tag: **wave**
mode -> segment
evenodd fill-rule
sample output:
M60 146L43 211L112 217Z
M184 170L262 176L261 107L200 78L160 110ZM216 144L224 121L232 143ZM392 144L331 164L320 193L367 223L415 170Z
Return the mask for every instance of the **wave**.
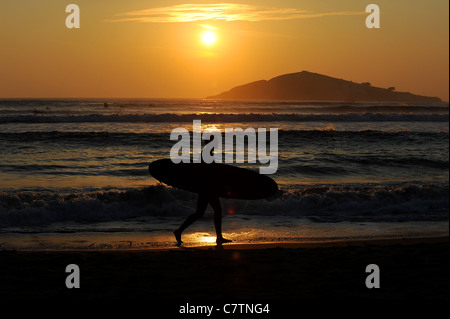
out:
M114 123L118 122L137 123L174 123L191 122L194 120L199 120L210 123L234 123L257 122L449 122L449 114L414 114L392 113L359 113L337 114L298 114L294 113L290 114L275 113L269 114L254 113L242 114L225 114L221 113L211 114L183 114L167 113L165 114L114 114L106 115L98 114L61 116L31 115L0 116L0 124L15 123L102 123L109 122Z
M146 140L155 139L167 140L170 135L170 131L166 132L118 132L96 131L76 132L78 131L37 131L35 132L0 132L0 138L8 139L27 140L33 139L40 140L59 139L63 140L70 139L91 140L92 138L105 139L111 138L115 140L120 139L125 139L130 140L142 138ZM298 130L289 130L279 129L278 131L280 136L291 137L302 137L307 138L323 136L346 136L350 137L353 136L381 138L390 138L397 136L424 138L433 138L441 136L445 136L450 133L445 131L433 132L419 132L406 130L392 131L366 130L355 131L351 130L336 130L329 128L324 129ZM223 131L221 136L225 137Z
M224 200L222 203L224 211L245 216L260 215L275 215L309 219L314 222L340 222L443 221L448 220L449 206L448 183L418 183L379 184L312 185L308 186L286 185L274 196L266 200L254 201ZM197 195L161 185L157 185L139 189L79 191L65 192L48 190L44 191L16 191L0 193L0 227L6 231L13 227L17 228L35 226L44 227L56 223L67 222L92 223L110 221L120 221L147 216L159 217L178 216L185 217L195 209Z
M0 132L0 143L10 145L4 147L9 147L20 148L21 144L33 145L37 147L43 143L45 147L70 145L74 147L78 146L101 147L106 145L111 146L130 146L132 145L155 149L167 149L172 147L174 142L170 140L170 132L146 132L142 133L124 132L108 132L102 131L98 132L92 131L85 132L61 131L46 131L42 132L20 132L16 133L8 132ZM315 129L307 130L286 130L280 129L278 133L279 137L279 147L299 147L300 144L304 147L318 145L319 142L325 144L339 140L346 143L351 143L355 147L361 147L369 142L373 145L387 145L396 144L405 145L405 143L419 147L424 144L429 145L446 145L448 142L449 132L422 132L400 131L383 131L371 130L353 131L349 130L337 131L333 129L329 129L319 130ZM222 139L225 140L226 136L222 132Z

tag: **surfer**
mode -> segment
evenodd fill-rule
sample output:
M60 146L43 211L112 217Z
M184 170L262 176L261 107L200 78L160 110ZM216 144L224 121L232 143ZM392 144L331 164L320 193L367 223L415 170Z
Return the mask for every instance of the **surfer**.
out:
M202 163L190 163L179 162L175 163L172 159L160 159L149 164L149 173L156 179L171 186L198 194L196 212L188 216L181 226L173 232L178 244L182 243L181 237L184 230L203 216L209 203L213 209L214 213L214 223L217 237L215 242L219 245L231 242L231 240L225 239L222 235L222 210L219 198L256 200L267 198L274 195L278 190L278 186L274 180L266 176L250 170L220 163L208 163L204 161L202 155ZM214 157L214 147L210 147L210 156ZM210 136L209 143L214 142L214 136Z
M219 197L215 196L211 196L207 194L203 193L199 193L197 201L197 207L195 213L190 215L178 229L174 231L174 234L178 244L183 243L181 239L182 232L193 223L202 217L203 217L207 207L209 203L214 211L214 222L216 233L216 242L219 246L220 244L232 242L229 239L225 239L222 235L222 210L220 202Z
M202 217L203 217L207 207L209 203L213 209L214 213L214 222L216 233L216 243L219 245L226 243L232 242L232 240L226 239L222 236L222 210L219 197L214 195L210 195L205 193L199 193L198 195L196 212L188 217L182 225L178 229L174 231L174 234L178 244L182 244L181 236L182 232L189 226L196 221ZM212 148L209 155L213 156L215 154ZM206 142L212 142L213 138L212 138Z

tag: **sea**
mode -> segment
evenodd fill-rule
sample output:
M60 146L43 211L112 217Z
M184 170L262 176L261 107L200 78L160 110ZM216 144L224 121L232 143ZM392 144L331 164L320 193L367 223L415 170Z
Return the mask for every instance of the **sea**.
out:
M233 240L233 244L281 243L449 236L449 103L366 103L348 102L227 101L196 99L1 99L0 106L0 250L104 250L177 248L172 232L196 209L197 195L159 183L148 173L148 166L152 161L170 157L170 152L176 141L170 139L172 130L182 127L192 133L194 120L201 120L202 128L216 128L223 132L228 128L278 128L278 170L271 177L279 184L279 192L272 197L259 201L222 199L224 237ZM191 247L216 244L212 210L209 206L204 217L183 233L184 246ZM257 163L230 164L258 170L261 164Z

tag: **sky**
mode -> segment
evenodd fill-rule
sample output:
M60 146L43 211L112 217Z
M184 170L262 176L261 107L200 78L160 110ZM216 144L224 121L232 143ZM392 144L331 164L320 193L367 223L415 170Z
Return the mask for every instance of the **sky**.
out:
M378 87L394 87L399 91L406 91L422 95L437 96L447 102L449 98L449 0L373 0L369 1L355 0L251 0L227 2L204 1L138 0L117 1L103 0L72 0L68 2L57 0L28 0L12 1L0 0L0 98L201 98L228 90L235 86L262 79L268 80L276 76L305 70L360 83L369 82ZM364 9L372 2L380 7L380 29L368 29L365 22L368 15ZM70 3L77 4L80 9L80 28L66 28L66 6ZM209 43L204 41L205 32L209 32Z

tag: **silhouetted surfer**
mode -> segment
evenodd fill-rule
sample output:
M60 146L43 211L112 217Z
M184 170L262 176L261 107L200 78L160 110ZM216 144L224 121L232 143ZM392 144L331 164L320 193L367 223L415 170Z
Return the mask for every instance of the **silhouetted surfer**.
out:
M207 207L209 203L213 209L214 213L214 222L216 233L216 243L220 245L220 244L232 242L232 240L225 239L222 235L222 210L219 197L214 195L210 195L205 193L199 193L197 201L197 205L196 212L188 217L182 225L178 229L174 231L174 234L178 244L182 244L181 236L182 232L193 223L202 217L203 217ZM210 150L211 157L214 154L213 149ZM208 143L212 141L211 138L208 142Z
M182 244L181 236L182 232L189 226L196 221L202 217L203 217L206 210L208 204L210 204L214 211L214 223L217 237L216 242L218 244L228 243L232 241L222 237L222 211L220 202L219 197L215 196L209 196L206 194L200 193L198 196L196 212L188 217L182 225L178 229L173 232L178 243L178 244Z
M278 185L274 180L263 174L247 169L221 163L210 163L204 162L202 157L202 163L183 162L175 163L170 159L159 159L149 164L149 172L153 177L161 182L173 187L198 194L196 213L190 215L174 233L178 245L182 243L181 237L184 230L197 220L204 216L208 203L214 209L214 223L217 237L216 241L218 245L231 242L231 240L225 239L222 235L222 210L219 198L235 199L242 200L258 200L267 198L274 195L278 190ZM213 155L214 146L209 154Z

